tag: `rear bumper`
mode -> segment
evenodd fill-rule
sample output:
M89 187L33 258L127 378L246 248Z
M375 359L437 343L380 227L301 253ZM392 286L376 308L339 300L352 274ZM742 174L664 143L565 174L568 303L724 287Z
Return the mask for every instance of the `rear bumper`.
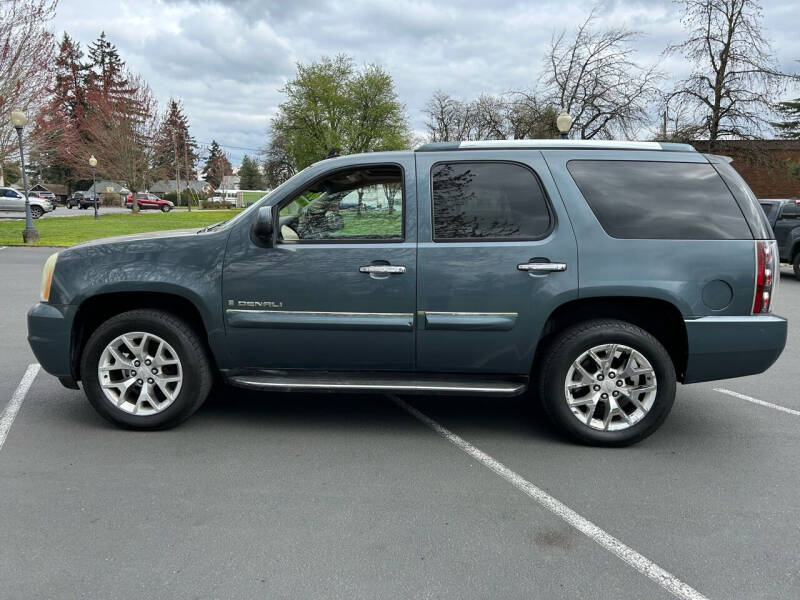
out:
M691 383L751 375L764 372L777 360L785 346L787 334L787 320L781 317L769 315L757 315L737 317L705 317L685 320L688 343L687 367L683 383Z
M27 316L28 326L28 342L36 358L45 371L59 378L64 383L74 382L74 375L71 363L71 338L73 317L76 307L67 305L56 305L40 302L33 306L29 311Z

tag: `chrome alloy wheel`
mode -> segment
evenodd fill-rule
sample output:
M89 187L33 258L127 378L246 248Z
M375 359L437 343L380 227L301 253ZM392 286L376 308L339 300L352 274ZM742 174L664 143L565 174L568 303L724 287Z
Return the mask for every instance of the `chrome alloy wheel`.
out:
M655 372L649 361L639 352L628 346L620 344L606 344L593 347L582 354L574 361L567 372L564 389L566 401L572 413L579 421L593 429L605 431L616 431L629 428L644 418L653 406L657 393L657 382Z
M172 404L179 394L182 386L183 378L182 366L177 353L165 340L151 333L141 332L131 332L119 336L110 342L101 354L98 366L98 380L105 396L116 408L135 416L147 416L160 413Z

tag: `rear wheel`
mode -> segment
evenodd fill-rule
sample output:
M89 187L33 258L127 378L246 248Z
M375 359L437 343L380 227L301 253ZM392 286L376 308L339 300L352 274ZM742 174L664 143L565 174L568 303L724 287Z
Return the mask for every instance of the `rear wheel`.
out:
M42 207L38 206L31 206L30 209L32 218L37 219L41 217L44 213L44 209Z
M170 428L178 424L195 412L207 398L213 383L212 369L204 343L191 326L171 313L157 310L134 310L113 317L100 326L90 337L83 352L81 363L81 373L85 391L89 400L97 411L109 421L124 428L146 430Z
M796 278L796 279L800 280L800 252L798 252L795 256L792 263L793 267L794 274Z
M614 320L595 320L578 324L559 335L550 348L540 371L539 392L544 408L553 421L570 435L584 443L601 446L625 446L640 441L655 431L665 420L674 402L676 383L675 371L670 356L656 338L644 330L627 322Z

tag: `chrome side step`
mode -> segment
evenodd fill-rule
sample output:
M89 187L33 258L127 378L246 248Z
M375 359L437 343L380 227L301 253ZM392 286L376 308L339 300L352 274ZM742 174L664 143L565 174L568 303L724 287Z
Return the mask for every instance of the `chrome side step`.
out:
M244 388L287 392L296 391L335 392L356 392L367 393L390 392L405 394L437 394L514 396L523 393L527 387L526 382L518 379L484 378L477 378L461 375L448 375L434 376L410 374L406 377L395 373L379 373L361 374L327 372L321 373L273 372L230 376L226 379L229 384Z

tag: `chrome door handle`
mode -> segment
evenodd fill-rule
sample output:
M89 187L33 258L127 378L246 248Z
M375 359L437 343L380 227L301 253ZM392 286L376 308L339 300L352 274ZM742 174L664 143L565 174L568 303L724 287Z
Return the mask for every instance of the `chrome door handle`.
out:
M521 271L534 272L564 272L567 268L567 263L539 262L537 263L525 263L517 265L517 269Z
M370 265L359 267L359 272L363 273L378 274L401 274L406 272L406 267L399 265Z

